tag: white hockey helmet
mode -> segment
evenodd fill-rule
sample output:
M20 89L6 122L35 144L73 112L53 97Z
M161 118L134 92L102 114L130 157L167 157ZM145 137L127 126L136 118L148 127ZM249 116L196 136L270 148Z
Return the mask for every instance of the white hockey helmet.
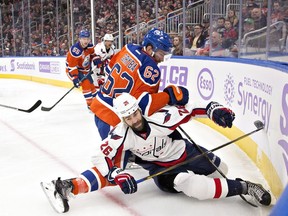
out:
M137 99L128 93L123 93L120 95L115 99L114 98L113 106L115 110L119 117L126 117L132 114L139 109L138 103Z
M106 41L114 41L114 38L112 34L105 34L103 40Z

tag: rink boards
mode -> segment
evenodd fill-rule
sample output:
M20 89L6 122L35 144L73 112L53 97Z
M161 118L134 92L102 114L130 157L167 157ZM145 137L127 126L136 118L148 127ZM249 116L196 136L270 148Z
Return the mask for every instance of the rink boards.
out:
M254 121L261 120L265 125L265 129L248 138L242 140L236 143L254 162L258 167L269 184L272 192L278 198L287 182L288 160L288 101L287 97L288 91L288 81L287 66L277 63L243 59L188 57L172 57L160 65L162 79L160 87L161 90L169 84L185 86L189 89L191 99L205 102L216 101L232 109L236 113L236 117L233 129L222 129L209 120L200 120L214 129L225 135L231 140L251 131L255 130ZM61 57L48 58L41 58L2 58L0 65L0 78L13 78L29 80L37 82L59 86L71 87L72 85L65 73L65 58Z

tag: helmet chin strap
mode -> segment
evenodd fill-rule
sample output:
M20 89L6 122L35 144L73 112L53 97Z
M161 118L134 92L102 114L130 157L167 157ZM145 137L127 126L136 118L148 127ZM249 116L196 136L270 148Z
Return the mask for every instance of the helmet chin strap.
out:
M151 56L154 57L155 53L156 52L152 51ZM147 50L145 46L143 48L146 53L147 51Z

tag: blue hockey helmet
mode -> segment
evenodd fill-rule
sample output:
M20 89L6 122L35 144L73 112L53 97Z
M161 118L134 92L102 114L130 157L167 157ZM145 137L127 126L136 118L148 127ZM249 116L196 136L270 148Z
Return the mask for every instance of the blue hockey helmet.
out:
M89 38L90 36L90 32L86 29L82 30L79 32L79 38Z
M153 28L146 34L142 43L143 46L148 46L146 45L150 44L153 46L153 50L154 52L160 49L166 52L170 52L170 50L172 47L171 39L169 35L163 31L156 28Z

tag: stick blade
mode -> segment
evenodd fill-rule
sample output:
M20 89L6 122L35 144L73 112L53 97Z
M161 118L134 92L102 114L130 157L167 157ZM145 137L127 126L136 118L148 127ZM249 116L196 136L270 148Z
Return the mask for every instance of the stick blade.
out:
M41 109L43 111L49 111L54 107L46 107L42 106Z
M255 127L258 129L263 129L264 127L264 123L262 121L258 120L254 122Z
M30 113L34 111L36 109L42 104L42 101L40 100L38 100L32 107L26 110L25 109L21 109L17 108L18 112L19 111Z

